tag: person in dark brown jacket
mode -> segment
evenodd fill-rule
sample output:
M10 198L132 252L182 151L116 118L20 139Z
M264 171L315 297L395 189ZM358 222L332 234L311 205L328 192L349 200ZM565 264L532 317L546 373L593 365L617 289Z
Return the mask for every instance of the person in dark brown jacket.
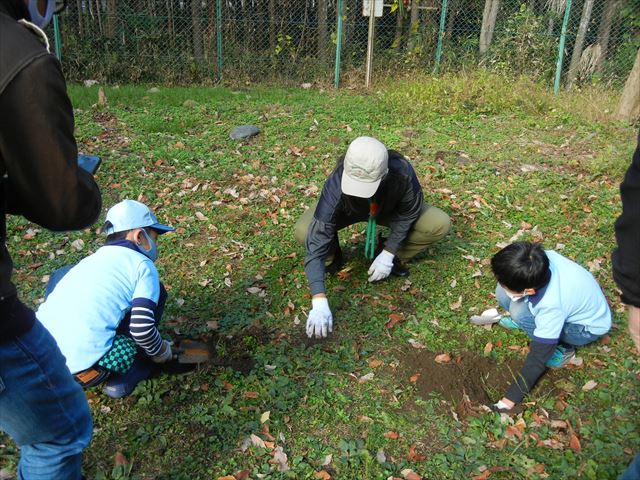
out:
M19 215L49 230L60 231L85 228L97 220L101 209L100 191L91 174L78 168L73 113L59 62L48 50L48 41L42 30L51 18L56 7L55 0L0 0L0 429L10 435L22 451L17 473L18 479L65 479L76 480L81 478L81 452L90 442L92 430L91 415L82 389L75 383L53 338L37 320L33 311L22 303L11 280L12 261L7 248L6 214Z

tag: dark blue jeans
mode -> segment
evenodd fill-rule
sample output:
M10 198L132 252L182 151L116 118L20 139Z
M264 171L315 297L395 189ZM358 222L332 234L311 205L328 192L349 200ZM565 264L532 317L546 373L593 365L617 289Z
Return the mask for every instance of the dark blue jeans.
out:
M531 312L527 303L523 299L516 301L512 301L499 283L496 288L496 297L502 308L508 311L512 319L529 337L533 339L533 333L536 327L535 322L535 317ZM589 332L584 326L565 322L559 339L561 344L572 346L582 346L600 339L601 335L595 335Z
M18 468L18 478L26 480L40 480L63 479L76 480L81 478L81 454L90 442L92 434L92 421L90 411L83 390L74 380L66 366L66 361L49 332L36 320L34 326L26 333L8 342L0 344L0 429L9 434L21 449L21 457Z

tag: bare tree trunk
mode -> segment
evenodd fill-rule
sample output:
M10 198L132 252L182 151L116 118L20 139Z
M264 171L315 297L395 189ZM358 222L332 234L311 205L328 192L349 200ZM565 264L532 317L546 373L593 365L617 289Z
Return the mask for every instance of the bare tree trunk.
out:
M484 54L490 46L492 41L495 28L495 25L500 5L500 0L486 0L483 15L479 44L479 50L480 54Z
M115 36L117 13L117 0L107 0L106 5L105 36L109 39L113 39Z
M269 0L268 8L269 14L269 24L268 28L269 32L269 42L270 52L273 53L276 47L276 27L277 21L276 23L275 6L275 0Z
M101 35L103 34L103 30L101 14L101 9L100 0L96 0L95 2L96 14L98 22L99 30L99 31Z
M567 75L567 89L571 88L576 78L584 44L584 42L590 19L593 6L595 0L585 0L585 1L577 34L573 49L572 56Z
M450 0L449 5L449 11L447 15L446 33L445 36L446 39L451 39L454 32L453 31L456 19L457 16L460 10L458 0Z
M202 36L201 13L201 0L191 0L191 9L192 31L193 52L194 56L198 62L201 62L203 58L203 41Z
M606 3L606 8L603 15L598 33L598 39L597 41L601 48L601 55L598 57L595 68L595 72L601 73L606 59L613 18L615 17L621 3L620 0L611 0Z
M404 16L401 12L402 9L398 8L395 12L396 16L396 24L395 29L394 40L392 44L392 48L399 48L401 44L402 40L402 34L404 22Z
M325 65L327 58L328 26L327 27L328 4L328 0L316 0L317 4L317 23L318 27L317 34L317 54L321 65Z
M407 41L407 51L411 52L415 51L416 46L420 20L420 13L419 6L420 0L411 0L410 15L410 23Z
M76 0L77 15L78 23L78 30L81 38L83 35L83 13L81 5L81 0Z
M632 122L639 118L640 118L640 48L637 53L634 65L623 90L617 113L617 116L621 119Z
M169 35L170 45L173 49L175 46L175 24L173 4L173 0L166 0L167 16L167 23L168 31Z

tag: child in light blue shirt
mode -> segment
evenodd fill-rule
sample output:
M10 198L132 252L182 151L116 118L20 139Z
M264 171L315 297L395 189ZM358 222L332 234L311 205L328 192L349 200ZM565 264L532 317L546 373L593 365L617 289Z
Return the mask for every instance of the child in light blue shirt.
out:
M67 361L67 365L78 381L85 386L92 386L109 376L104 392L111 396L118 397L129 394L138 382L151 374L153 365L145 357L156 363L164 363L172 358L171 342L162 339L157 327L166 297L154 263L157 257L157 239L159 235L175 229L159 223L148 207L137 201L125 200L110 208L103 229L108 236L105 245L66 272L37 311L36 316L54 337Z
M522 370L508 390L504 398L493 406L498 410L509 410L523 399L547 368L565 366L575 355L575 348L596 341L611 329L611 311L602 290L592 275L586 269L554 251L544 250L540 244L528 242L516 242L499 251L491 260L492 270L497 280L496 297L501 306L510 313L510 317L494 318L501 326L511 329L523 329L531 339L530 350Z

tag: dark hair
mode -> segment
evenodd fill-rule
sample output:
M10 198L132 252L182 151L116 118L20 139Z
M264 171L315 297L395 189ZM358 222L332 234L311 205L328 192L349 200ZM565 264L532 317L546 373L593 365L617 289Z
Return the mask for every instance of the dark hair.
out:
M527 288L540 289L546 285L550 279L549 260L541 244L523 241L512 243L495 254L491 260L492 271L498 282L506 288L515 292L521 292Z

